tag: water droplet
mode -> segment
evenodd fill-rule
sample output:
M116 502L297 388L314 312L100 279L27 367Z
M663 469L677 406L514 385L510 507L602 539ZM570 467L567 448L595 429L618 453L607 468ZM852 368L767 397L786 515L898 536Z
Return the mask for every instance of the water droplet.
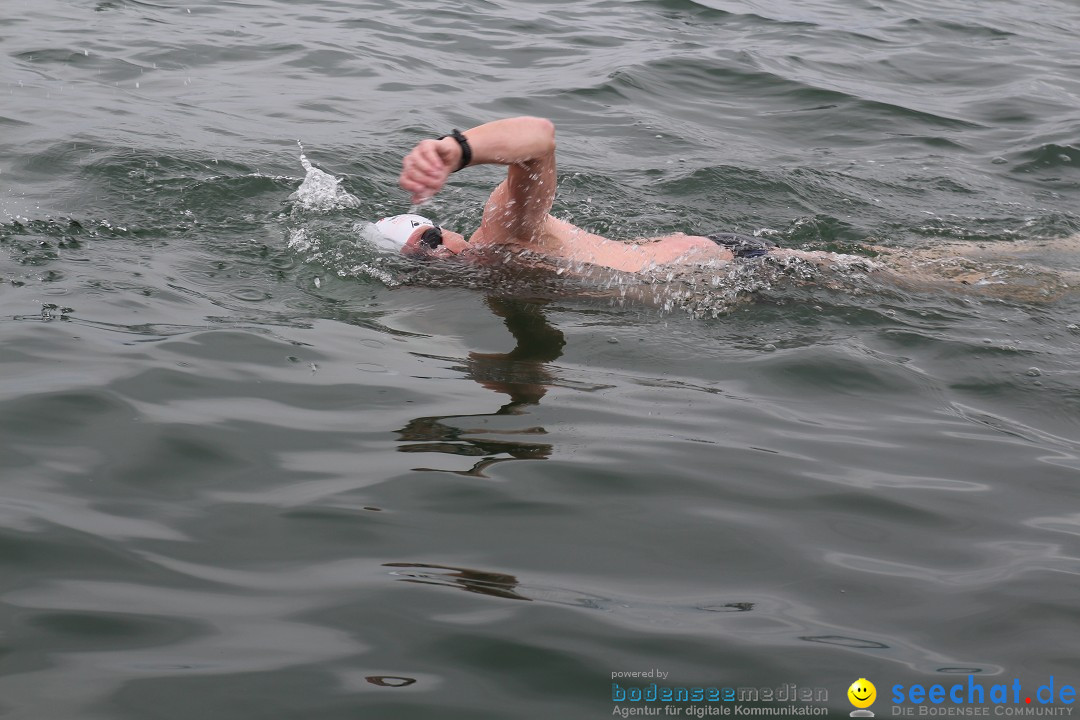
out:
M1039 368L1035 367L1030 367L1026 373L1029 376L1034 377L1038 377L1042 374Z
M999 156L997 156L993 158L991 162L994 164L1006 164L1007 160L1003 157Z

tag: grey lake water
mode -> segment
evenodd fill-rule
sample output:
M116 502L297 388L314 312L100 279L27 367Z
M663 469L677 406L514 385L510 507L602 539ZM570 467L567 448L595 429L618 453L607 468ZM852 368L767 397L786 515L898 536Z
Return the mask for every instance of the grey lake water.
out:
M1080 295L1067 286L1080 222L1080 10L1072 0L805 0L466 0L155 2L136 0L0 0L0 717L24 719L601 718L630 707L682 715L789 707L778 694L744 702L618 702L627 687L819 688L828 695L795 707L848 715L848 686L862 677L877 685L876 716L917 709L913 686L1008 685L1008 703L985 710L1071 709L1061 687L1080 685ZM906 283L840 273L800 276L754 262L684 278L603 278L583 272L411 263L373 245L366 222L410 208L396 181L402 156L420 139L521 113L552 118L559 132L558 216L617 239L722 229L765 235L784 247L873 255L870 245L913 257L959 241L1008 255L973 282ZM471 232L500 170L469 168L423 211L449 227Z

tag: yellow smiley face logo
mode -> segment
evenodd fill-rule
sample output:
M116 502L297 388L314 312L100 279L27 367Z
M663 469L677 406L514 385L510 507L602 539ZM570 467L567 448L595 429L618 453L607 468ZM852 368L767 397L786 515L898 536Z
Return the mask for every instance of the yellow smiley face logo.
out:
M866 708L872 705L876 698L876 689L874 685L864 678L860 678L848 688L848 697L853 706L857 708Z

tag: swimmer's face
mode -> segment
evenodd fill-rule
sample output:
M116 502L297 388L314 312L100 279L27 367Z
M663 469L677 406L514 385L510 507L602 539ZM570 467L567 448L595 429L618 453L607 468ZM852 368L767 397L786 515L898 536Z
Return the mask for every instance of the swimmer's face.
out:
M442 230L442 244L432 250L421 241L425 232L432 229L433 225L422 225L413 230L401 251L405 255L412 257L429 257L444 258L459 254L468 247L468 243L462 235L444 228Z

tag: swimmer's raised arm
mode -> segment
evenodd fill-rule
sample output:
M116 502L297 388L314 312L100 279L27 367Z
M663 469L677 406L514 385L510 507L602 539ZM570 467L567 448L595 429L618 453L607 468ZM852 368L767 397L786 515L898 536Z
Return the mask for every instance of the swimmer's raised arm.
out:
M462 133L464 144L453 136L420 142L403 161L400 186L411 194L414 203L422 202L440 191L451 174L467 165L496 164L508 166L507 179L494 190L485 206L482 224L473 239L494 244L534 238L541 232L554 198L556 181L555 147L555 127L549 120L528 116L502 119L474 127ZM467 146L472 157L465 156Z
M471 152L467 165L494 164L510 165L527 163L555 152L554 126L549 120L533 117L513 117L482 124L462 133ZM418 203L430 198L440 191L450 174L467 166L462 163L464 147L452 134L437 140L433 139L420 141L403 160L403 168L399 181L401 188L412 194L413 203Z

